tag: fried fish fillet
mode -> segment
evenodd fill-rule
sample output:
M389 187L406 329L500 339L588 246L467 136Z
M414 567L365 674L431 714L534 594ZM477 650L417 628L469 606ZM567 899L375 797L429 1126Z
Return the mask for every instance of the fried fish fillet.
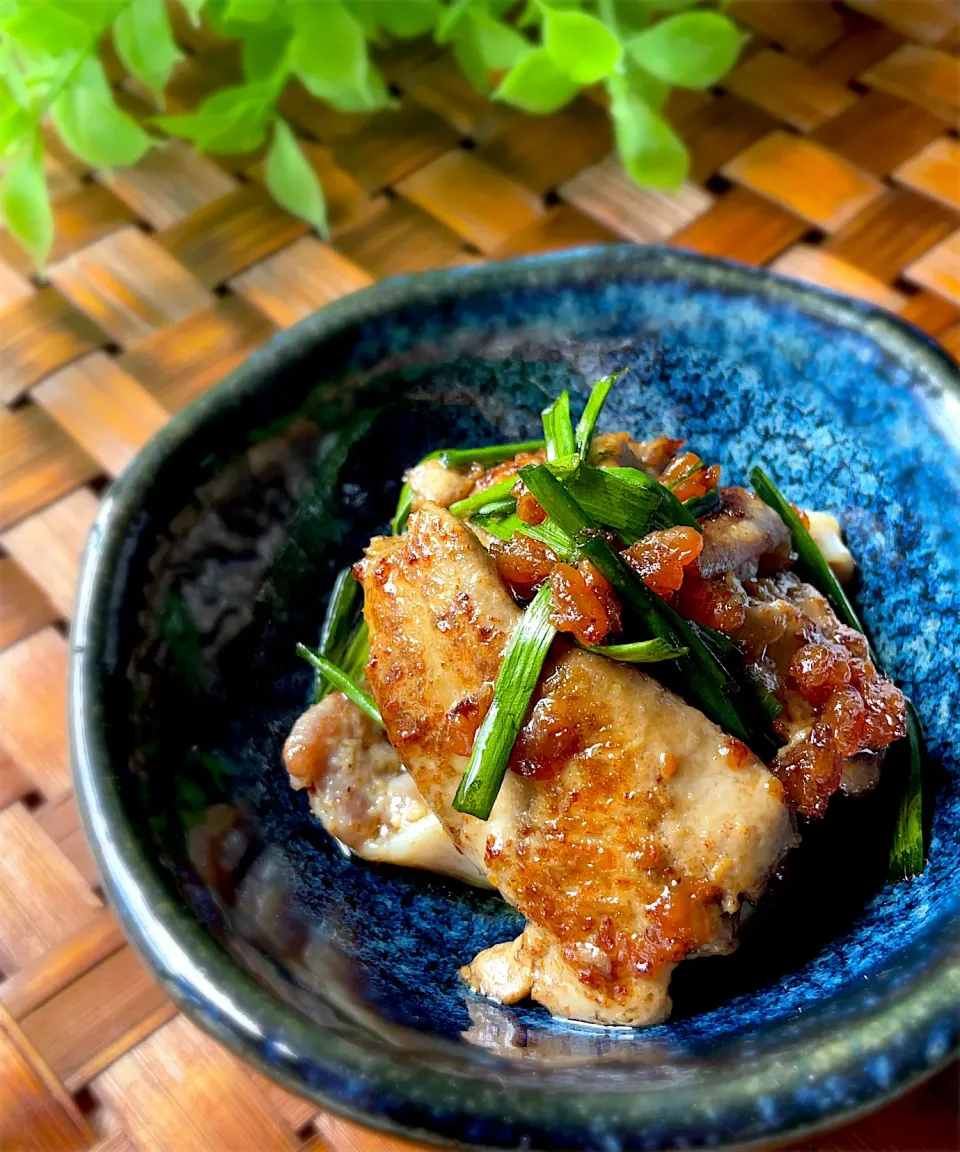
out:
M520 615L489 557L469 530L440 507L430 503L411 517L406 535L375 538L355 571L364 588L371 657L367 675L392 745L451 840L528 920L522 937L483 952L463 972L474 988L508 1003L530 994L557 1015L609 1024L650 1025L669 1016L669 973L683 957L731 950L735 915L744 897L755 899L796 837L780 784L751 752L641 671L556 642L520 739L543 752L524 761L528 777L509 771L488 822L456 812L451 803L501 663L504 646Z

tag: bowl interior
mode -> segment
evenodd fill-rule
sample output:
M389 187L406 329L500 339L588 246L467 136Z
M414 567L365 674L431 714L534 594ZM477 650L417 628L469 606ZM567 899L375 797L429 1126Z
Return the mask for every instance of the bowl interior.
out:
M361 1044L458 1073L497 1079L503 1070L575 1093L629 1084L633 1092L689 1082L720 1066L765 1059L789 1042L814 1043L902 996L941 963L955 931L958 897L958 758L956 649L960 624L958 444L929 371L863 325L797 298L677 274L479 284L420 301L414 294L325 336L305 329L246 369L242 384L183 423L114 490L124 543L95 577L103 640L97 671L111 779L141 851L170 894L271 996L320 1029L345 1030ZM746 930L736 955L685 963L674 978L671 1022L648 1031L600 1030L553 1020L538 1006L502 1007L466 994L456 971L483 947L517 933L522 920L496 897L435 876L348 860L308 813L305 795L289 790L280 759L282 741L311 690L311 673L293 654L296 640L315 643L332 579L390 519L403 470L431 449L537 436L540 408L562 388L571 388L576 412L597 374L629 368L604 410L600 428L684 437L704 458L721 462L725 483L744 482L751 463L762 463L793 501L837 513L863 573L856 600L882 660L917 703L930 750L930 862L921 878L894 887L884 877L903 765L892 761L877 792L862 800L835 799L826 819L808 828L784 880ZM359 1091L349 1105L362 1111L392 1107ZM432 1127L469 1138L452 1120Z

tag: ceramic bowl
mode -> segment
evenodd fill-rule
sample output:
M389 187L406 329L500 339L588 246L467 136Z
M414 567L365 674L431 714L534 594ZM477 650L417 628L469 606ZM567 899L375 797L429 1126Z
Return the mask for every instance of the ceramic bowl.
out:
M960 635L960 393L951 363L921 334L871 307L739 267L658 248L613 247L393 280L338 302L283 334L162 430L105 497L86 556L73 636L71 722L77 793L109 894L130 936L176 1002L227 1045L291 1089L351 1118L419 1138L493 1148L656 1149L783 1140L874 1107L942 1064L957 1047L960 992L960 761L958 655ZM794 855L787 879L735 956L687 962L675 974L673 1019L651 1030L599 1029L552 1019L538 1006L503 1007L467 994L456 973L479 949L516 933L520 919L496 897L435 876L348 860L309 815L304 794L289 791L279 757L283 738L310 693L310 671L293 655L296 640L315 641L333 576L391 516L402 470L439 445L521 440L537 434L539 409L564 386L572 389L576 410L597 374L630 368L605 410L600 428L683 436L736 483L759 461L795 501L837 512L863 573L856 599L883 663L913 697L926 727L929 860L920 878L891 885L884 869L903 771L893 763L876 793L859 801L837 798Z

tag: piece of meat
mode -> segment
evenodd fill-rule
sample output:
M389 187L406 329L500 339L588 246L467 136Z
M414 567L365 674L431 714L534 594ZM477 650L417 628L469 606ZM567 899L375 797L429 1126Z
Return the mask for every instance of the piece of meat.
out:
M780 701L783 709L773 725L786 743L771 766L785 783L791 803L806 816L823 815L831 795L839 788L854 794L867 791L877 783L885 748L905 733L905 704L901 693L871 664L866 638L841 623L825 597L790 571L748 582L741 589L745 623L733 633L762 682Z
M508 772L488 822L455 812L451 802L469 756L453 720L466 703L487 699L500 666L504 645L521 614L497 575L495 564L465 527L439 507L429 506L412 516L405 536L373 539L356 572L364 587L371 656L367 674L391 741L426 799L460 850L484 866L492 883L529 921L520 940L481 954L463 972L474 987L506 1001L530 994L558 1015L610 1024L651 1024L667 1018L669 973L683 957L731 949L733 918L744 895L755 898L795 837L781 786L751 752L636 668L557 643L528 723L545 710L548 722L573 733L568 758L545 780Z
M789 531L777 513L752 493L741 487L727 487L719 489L720 509L716 514L702 520L703 546L698 562L701 575L706 579L732 573L742 581L754 579L762 565L769 571L784 567L791 558L791 540Z
M831 569L841 583L848 583L855 573L856 565L852 555L843 541L839 523L835 517L829 513L815 510L810 510L805 513L808 521L809 531Z
M412 509L417 510L428 503L433 503L445 508L469 495L474 485L475 475L448 468L438 459L431 459L422 462L405 473L404 478L412 490Z
M685 441L662 436L646 441L633 440L626 432L596 434L591 442L588 459L591 464L600 467L630 467L644 472L656 480L666 466L682 446Z
M334 693L299 716L284 746L284 759L293 789L308 789L310 809L332 836L365 859L441 872L484 887L488 885L484 869L457 851L432 811L424 802L382 729L341 693Z

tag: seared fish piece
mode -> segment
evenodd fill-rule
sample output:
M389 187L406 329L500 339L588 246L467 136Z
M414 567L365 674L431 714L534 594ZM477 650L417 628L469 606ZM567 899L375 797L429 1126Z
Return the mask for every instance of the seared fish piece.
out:
M341 693L335 693L309 708L295 723L284 747L284 760L294 789L307 789L311 810L331 835L365 859L441 872L480 886L489 886L484 869L458 851L424 801L381 728Z
M756 898L795 837L781 786L751 752L639 670L556 643L520 740L524 777L509 771L488 822L455 812L451 803L500 666L504 644L521 613L499 579L495 565L466 527L435 505L413 514L405 536L374 539L355 571L363 583L371 653L368 678L392 744L460 852L474 861L529 922L521 938L486 951L463 971L474 988L507 1002L531 995L558 1015L609 1024L647 1025L664 1020L670 1012L668 987L671 970L685 956L727 951L733 946L733 920L743 897Z

